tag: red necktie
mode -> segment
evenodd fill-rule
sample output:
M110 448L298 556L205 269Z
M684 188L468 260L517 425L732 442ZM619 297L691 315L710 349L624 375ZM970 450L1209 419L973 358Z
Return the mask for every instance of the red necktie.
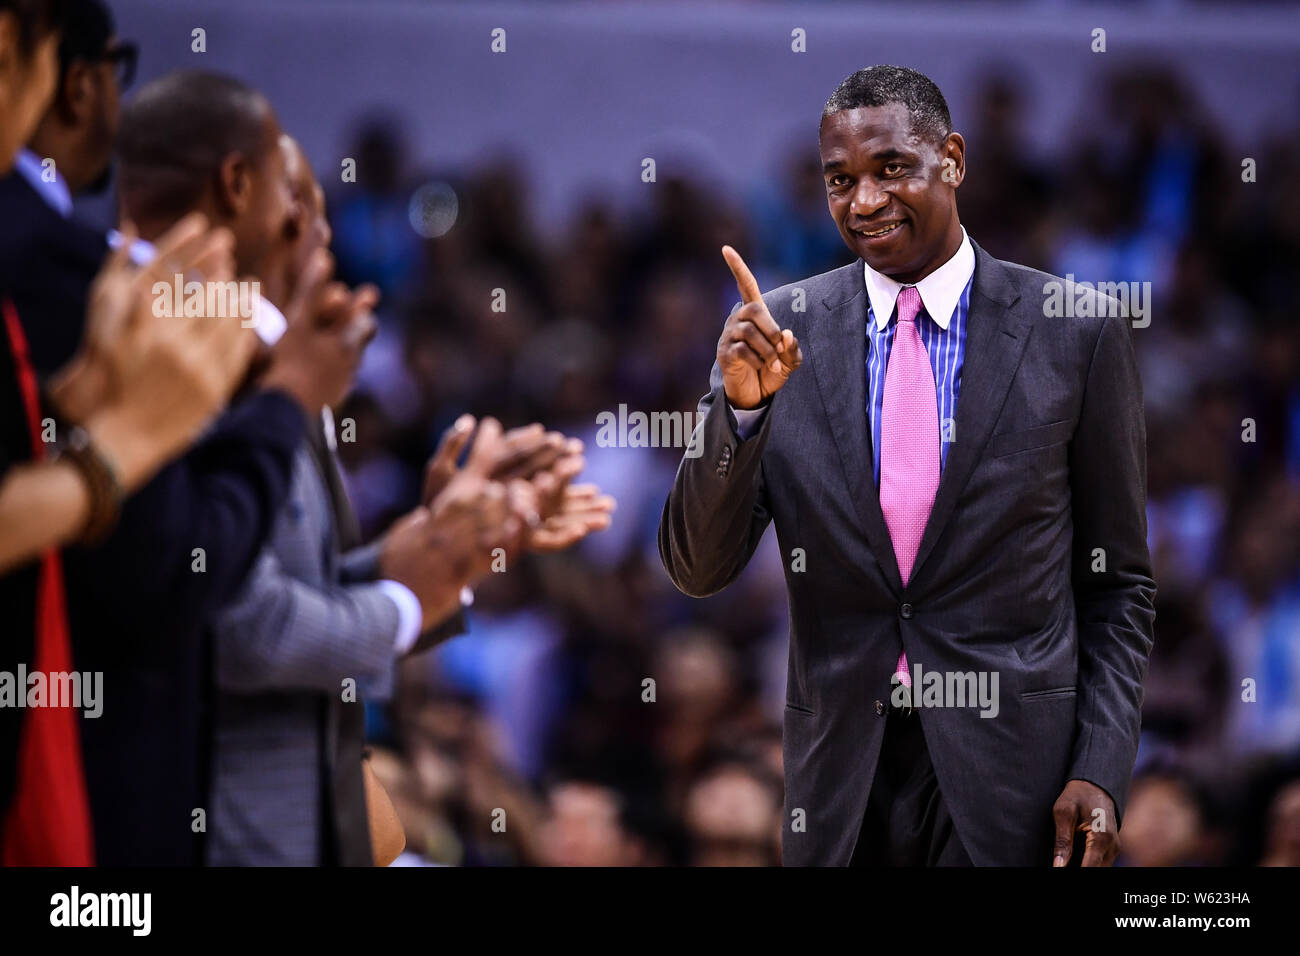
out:
M27 709L21 727L15 792L3 826L3 866L89 866L94 864L91 821L76 711L73 707L44 706ZM35 614L36 632L34 670L47 674L73 671L73 663L60 552L53 548L41 555ZM13 303L5 300L3 314L31 438L33 461L45 460L45 445L41 438L39 396L34 372L29 359L26 339Z

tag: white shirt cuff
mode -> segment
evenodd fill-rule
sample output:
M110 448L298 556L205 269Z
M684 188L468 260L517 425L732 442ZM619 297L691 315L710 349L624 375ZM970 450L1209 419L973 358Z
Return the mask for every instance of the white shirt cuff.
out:
M417 597L410 589L398 582L391 580L381 580L376 583L381 589L396 605L399 613L399 623L394 642L395 651L400 656L406 654L414 646L422 631L423 609Z
M766 405L755 409L736 409L728 404L736 420L738 434L740 438L747 439L753 436L761 427L762 421L770 406Z
M287 330L287 319L279 309L269 300L259 295L255 302L252 319L252 326L261 340L268 346L274 346Z

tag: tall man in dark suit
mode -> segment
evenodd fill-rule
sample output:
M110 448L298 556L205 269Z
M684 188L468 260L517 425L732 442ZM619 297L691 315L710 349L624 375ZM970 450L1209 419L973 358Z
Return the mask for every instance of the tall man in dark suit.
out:
M1145 538L1145 419L1128 323L1110 299L1078 292L1087 306L1062 319L1045 304L1062 280L991 257L964 234L954 200L965 173L964 143L935 84L914 70L879 65L851 75L832 94L821 117L820 144L830 213L857 262L763 295L737 253L723 249L745 300L724 325L697 435L703 454L684 457L660 523L660 554L675 585L692 596L712 595L737 577L771 521L785 557L792 630L784 734L786 797L783 855L789 865L1066 865L1076 832L1085 833L1082 865L1111 864L1139 735L1142 685L1152 640L1154 586Z

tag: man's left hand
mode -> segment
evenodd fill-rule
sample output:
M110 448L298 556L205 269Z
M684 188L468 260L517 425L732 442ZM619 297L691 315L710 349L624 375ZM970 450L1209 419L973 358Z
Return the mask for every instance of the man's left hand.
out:
M1120 847L1113 801L1103 789L1085 780L1073 779L1068 782L1053 807L1053 816L1055 824L1054 867L1065 867L1071 858L1075 831L1087 832L1086 846L1081 865L1085 867L1110 867L1117 857Z

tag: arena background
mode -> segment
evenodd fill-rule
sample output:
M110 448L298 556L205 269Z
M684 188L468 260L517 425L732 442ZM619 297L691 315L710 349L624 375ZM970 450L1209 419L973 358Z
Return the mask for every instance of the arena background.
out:
M357 441L341 446L349 487L366 530L376 533L415 501L421 465L442 429L464 411L557 426L586 438L590 476L620 500L614 525L572 553L513 567L478 589L470 633L405 666L396 700L368 705L375 764L404 818L410 864L774 864L778 861L786 612L781 567L772 535L733 588L704 602L679 596L660 567L654 531L682 449L599 447L595 435L601 411L694 411L734 288L717 248L736 244L767 288L849 260L826 212L815 142L821 104L842 76L871 63L899 63L925 71L944 89L969 150L958 206L969 233L994 255L1081 279L1152 282L1151 326L1135 331L1149 418L1150 539L1159 591L1141 751L1124 831L1122 864L1300 864L1300 326L1295 302L1300 251L1300 8L1288 4L1035 2L889 5L824 3L495 3L113 0L122 36L141 43L140 82L178 67L229 71L266 91L326 185L342 274L382 286L381 336L368 354L359 390L339 417L355 419ZM83 216L108 219L108 197L81 202ZM491 52L493 29L505 29L505 53ZM205 30L206 53L192 51L193 29ZM346 158L356 159L356 183L342 181ZM805 30L806 53L793 52L793 30ZM655 182L643 182L643 159L655 159ZM506 311L492 311L494 289L505 289ZM1095 28L1105 29L1106 52L1093 52ZM1243 182L1244 159L1254 159L1255 182Z

